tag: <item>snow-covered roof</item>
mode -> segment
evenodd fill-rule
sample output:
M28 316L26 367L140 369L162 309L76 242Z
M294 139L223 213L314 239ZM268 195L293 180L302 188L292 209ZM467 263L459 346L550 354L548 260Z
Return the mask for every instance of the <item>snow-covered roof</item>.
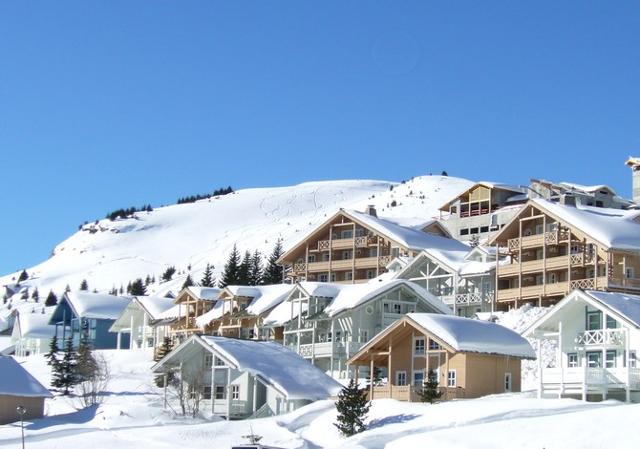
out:
M584 293L616 312L640 329L640 296L622 293L607 292L592 290L586 290Z
M179 305L173 305L172 307L163 312L159 313L156 319L157 320L165 320L163 321L171 320L175 319L179 317L180 313L181 306Z
M289 399L305 399L313 401L324 399L335 395L341 390L341 385L302 357L280 344L273 342L242 340L211 336L198 337L238 369L260 377L266 383L272 386Z
M526 194L526 188L520 186L488 181L479 181L449 200L439 208L441 210L448 209L449 205L472 190L480 186L486 187L490 189L506 190L512 192L516 194Z
M0 355L0 395L16 396L23 397L52 397L52 394L12 357Z
M527 358L535 358L534 350L526 339L514 331L495 323L450 315L419 313L410 313L406 316L423 329L442 341L455 350L461 352L469 352L504 355Z
M614 194L616 193L612 188L608 186L603 184L597 185L584 185L575 183L567 182L561 182L558 184L570 190L574 190L581 191L587 193L593 193L600 190L607 190Z
M223 308L224 304L223 301L219 301L214 304L212 309L205 313L197 317L196 318L196 323L198 327L203 328L210 323L215 319L220 318L223 314Z
M190 286L186 288L194 297L203 300L216 300L222 290L218 288L212 287L208 287Z
M152 320L160 319L161 315L168 310L175 306L172 298L161 297L157 296L139 296L134 299L140 304L140 305L150 316Z
M84 291L71 291L64 294L67 301L78 317L100 319L117 319L130 302L131 298L127 297L92 293Z
M401 279L379 280L375 279L367 283L357 284L345 284L302 282L298 285L310 296L323 297L331 299L324 312L328 317L333 317L347 310L355 308L396 287L403 286L410 289L430 305L433 310L442 313L451 313L450 309L445 304L423 288L414 283ZM299 308L295 305L291 313L291 303L287 301L280 304L270 312L264 320L264 325L273 326L279 326L298 316Z
M460 244L457 240L428 233L416 228L402 226L389 219L374 216L364 213L352 210L344 210L345 213L366 226L396 242L404 247L413 250L421 250L427 248L447 248L445 247L453 248Z
M19 328L20 334L20 338L49 339L55 335L55 325L49 324L51 316L51 309L44 314L39 312L27 313L22 312L18 314L16 324L16 329Z
M546 211L560 220L580 230L609 248L628 250L640 250L640 224L634 221L640 214L636 211L629 211L617 209L583 206L570 206L539 199L530 200L536 206Z

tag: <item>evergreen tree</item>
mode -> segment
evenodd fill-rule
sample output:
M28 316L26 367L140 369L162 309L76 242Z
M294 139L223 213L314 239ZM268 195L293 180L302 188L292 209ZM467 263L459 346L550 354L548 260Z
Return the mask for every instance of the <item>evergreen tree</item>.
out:
M121 285L119 289L119 293L120 295L124 294L124 288L122 284Z
M239 273L240 257L239 253L235 244L234 243L233 249L225 265L224 272L219 282L220 288L224 288L228 285L239 285Z
M72 338L68 338L65 342L64 353L62 360L58 363L57 368L54 372L54 376L53 383L59 388L63 388L63 395L68 395L71 388L77 384L76 375L76 353L73 348Z
M271 254L268 259L267 265L264 271L263 282L266 285L274 284L278 284L283 282L283 267L277 264L278 259L282 256L283 252L282 243L279 238Z
M32 298L36 303L39 302L39 293L37 288L35 288L32 294Z
M194 285L194 283L189 273L182 286L183 289Z
M422 389L418 391L419 396L422 402L434 403L442 396L442 392L438 390L438 382L437 378L434 374L434 370L429 370L429 372L426 380L423 384Z
M48 307L57 305L58 300L57 297L51 289L45 301L45 306L47 306Z
M215 279L213 277L212 269L213 267L209 264L207 264L206 268L203 274L203 276L199 284L203 287L214 287L215 283Z
M88 336L88 329L82 329L82 336L77 351L77 361L74 372L75 376L75 381L78 383L93 379L98 371L98 363L93 355Z
M50 339L49 352L44 356L47 360L47 365L51 366L54 369L58 362L58 358L59 348L57 335L55 335Z
M249 285L261 285L263 280L263 276L262 257L261 253L256 249L250 259L249 276Z
M26 270L23 270L20 275L17 282L19 283L24 281L28 280L29 276Z
M158 362L164 358L173 348L173 343L169 337L165 336L162 344L156 353L154 357L154 361ZM159 374L161 375L156 376L154 380L155 384L160 388L164 388L164 374ZM167 380L169 383L172 379L172 375L170 371L167 376Z
M173 266L169 266L161 276L161 281L162 281L166 282L171 280L177 269Z
M366 426L363 424L371 404L367 401L365 390L359 388L355 379L351 379L348 385L343 387L338 396L338 400L336 403L336 408L338 413L337 420L338 422L334 424L344 436L350 436L366 430Z
M133 296L144 296L146 293L146 288L142 279L138 278L131 283L129 291L129 294Z
M448 176L448 173L447 172L443 170L441 173L441 176Z
M87 291L89 289L88 285L88 281L87 283L86 279L83 279L80 285L80 290L83 291Z
M250 282L251 255L249 251L245 251L242 261L239 267L238 274L238 280L237 285L252 285Z

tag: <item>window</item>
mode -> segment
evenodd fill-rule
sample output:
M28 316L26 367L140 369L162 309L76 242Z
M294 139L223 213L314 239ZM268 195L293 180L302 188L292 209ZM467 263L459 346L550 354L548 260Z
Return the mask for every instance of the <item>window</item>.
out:
M505 392L509 392L512 391L512 376L510 372L506 372L504 378L504 382Z
M451 369L448 373L447 380L447 386L450 387L454 388L457 386L456 377L456 371L455 369Z
M368 253L369 257L377 257L378 255L378 248L376 247L372 247L374 248L369 248Z
M556 273L551 273L549 274L548 283L554 284L558 282L557 275Z
M413 372L413 385L415 386L419 386L423 385L424 381L424 370L417 370Z
M232 385L231 388L231 399L234 400L238 400L240 397L240 386L238 385Z
M399 314L403 313L401 311L401 304L393 304L393 313Z
M450 213L452 214L456 214L457 212L457 206L450 206Z
M368 330L362 330L361 328L360 333L360 341L364 343L364 342L368 342Z
M543 233L543 226L542 224L538 224L536 225L535 226L535 234L538 235Z
M636 351L634 350L630 350L629 353L629 367L634 368L636 368L637 364L636 360Z
M345 260L349 260L353 258L353 253L351 250L347 250L342 252L342 259Z
M600 351L589 351L586 353L587 359L587 366L591 368L597 368L602 367L602 352Z
M323 253L322 258L323 261L329 261L330 259L330 254L328 253Z
M211 399L211 395L212 389L211 391L211 386L204 386L202 391L203 399Z
M567 356L568 363L568 367L572 368L579 367L579 361L578 354L576 353L568 353Z
M608 315L606 318L606 328L609 329L616 329L618 326L618 322L613 317Z
M225 387L223 386L215 386L215 399L219 399L220 400L225 399Z
M465 229L460 229L460 232L459 232L461 236L466 235L470 234L469 233L469 229L467 228L463 228Z
M336 274L334 273L332 273L330 277L331 281L331 282L335 282L336 280Z
M372 279L376 277L376 272L373 270L367 270L366 273L366 278L368 279Z
M336 330L335 335L336 342L340 342L341 340L341 331L337 331Z
M308 257L308 261L309 263L313 263L316 262L316 255L314 254L310 254Z
M215 365L218 366L224 366L225 364L223 360L221 358L217 357L215 359Z
M478 234L479 232L479 228L477 227L473 227L475 228L470 228L470 234Z
M320 274L319 277L319 282L328 282L328 275L326 274Z
M587 311L587 322L586 324L587 330L598 330L602 329L602 313L599 311Z
M440 349L440 347L438 343L432 339L430 339L429 342L429 350L436 350Z
M345 280L353 280L353 273L352 271L349 271L345 272Z
M396 371L396 385L399 386L405 386L406 384L407 379L406 378L406 371Z
M414 355L424 355L425 353L425 341L424 337L417 337L414 342Z
M212 367L213 361L213 355L209 353L204 355L204 363L205 369L209 369Z
M348 239L353 238L353 231L351 230L345 230L341 231L341 238L344 239Z
M635 278L635 272L634 267L626 267L625 270L625 276L627 279L631 278Z
M332 342L332 334L333 333L329 332L327 334L327 340L325 341L329 342Z
M484 226L480 227L480 233L485 233L489 232L489 227L488 226Z
M396 247L395 247L391 249L391 256L395 258L400 256L400 248Z
M607 350L606 353L606 368L615 368L617 364L617 354L616 350Z

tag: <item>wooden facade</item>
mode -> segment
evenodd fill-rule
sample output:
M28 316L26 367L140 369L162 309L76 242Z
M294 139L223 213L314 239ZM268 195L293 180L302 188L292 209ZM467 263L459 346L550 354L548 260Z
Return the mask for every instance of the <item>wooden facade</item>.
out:
M623 250L612 248L601 242L586 229L570 224L544 205L550 203L540 200L532 200L490 242L509 254L510 263L497 265L496 307L500 309L516 308L525 303L532 303L543 306L554 304L574 289L587 289L636 292L640 291L640 259L640 248ZM554 204L555 209L573 206Z
M177 296L173 302L179 306L179 310L178 317L170 326L169 334L174 341L179 342L183 341L188 337L195 334L203 333L204 329L196 323L196 318L211 310L215 303L215 299L206 298L202 298L195 294L188 288L184 288Z
M438 381L440 390L443 394L442 399L474 398L486 395L514 391L520 391L521 357L497 354L477 353L458 351L435 334L412 320L410 316L406 316L380 334L346 362L354 369L353 375L357 378L361 377L360 368L369 373L379 369L385 382L369 383L369 399L389 398L408 401L419 401L419 392L429 373Z
M379 229L375 229L358 218L356 214L341 210L312 232L301 242L288 251L280 258L279 263L284 266L288 277L294 282L301 281L330 282L351 284L365 282L386 272L386 267L393 258L400 256L415 256L419 251L394 240ZM445 237L450 237L446 229L435 221L421 231ZM375 220L375 210L370 211Z

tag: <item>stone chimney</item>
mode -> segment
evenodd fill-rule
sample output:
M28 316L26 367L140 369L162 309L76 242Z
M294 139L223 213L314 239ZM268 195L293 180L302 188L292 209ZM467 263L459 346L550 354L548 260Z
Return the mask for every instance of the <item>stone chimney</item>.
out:
M633 201L640 204L640 158L636 157L629 157L627 161L626 160L626 165L630 167L632 171L632 191Z
M376 209L374 205L368 205L365 210L365 213L371 216L377 217L377 213Z

